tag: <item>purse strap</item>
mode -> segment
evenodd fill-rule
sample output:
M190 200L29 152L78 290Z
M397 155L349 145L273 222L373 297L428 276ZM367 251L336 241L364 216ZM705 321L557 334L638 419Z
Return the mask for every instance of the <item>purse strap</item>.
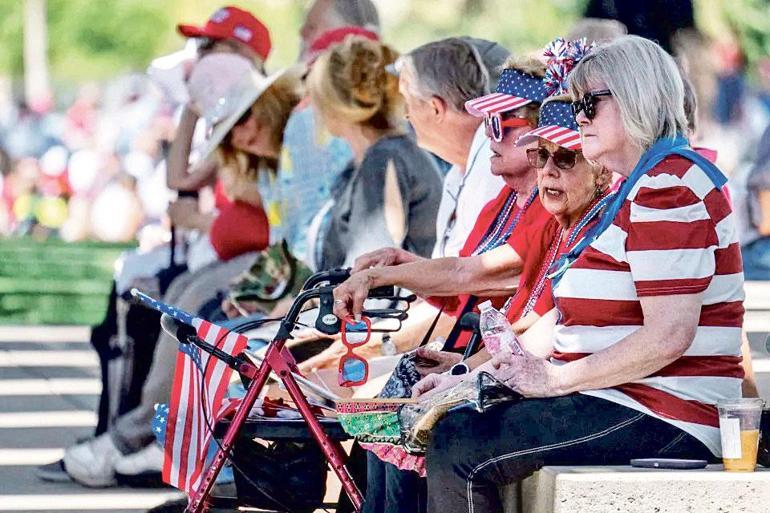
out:
M430 326L424 336L418 347L421 347L425 345L429 342L434 331L437 325L439 319L443 313L445 305L443 302L438 312L432 322Z
M459 337L462 330L460 325L460 321L465 314L472 311L476 305L478 298L477 296L471 295L468 299L462 310L457 318L457 320L445 342L443 349L445 351L452 351Z

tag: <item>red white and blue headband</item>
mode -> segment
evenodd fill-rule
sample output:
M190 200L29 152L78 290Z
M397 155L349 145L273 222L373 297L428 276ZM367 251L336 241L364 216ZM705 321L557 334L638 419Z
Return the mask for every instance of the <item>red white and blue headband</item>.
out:
M541 103L547 96L543 80L532 75L513 69L505 69L501 73L496 90L494 93L470 100L465 103L466 110L472 115L478 117L489 116L516 109L533 102Z

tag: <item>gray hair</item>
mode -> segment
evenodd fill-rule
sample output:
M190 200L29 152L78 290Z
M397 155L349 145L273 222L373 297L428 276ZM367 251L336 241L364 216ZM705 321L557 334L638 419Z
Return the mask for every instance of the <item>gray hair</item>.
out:
M697 100L697 96L693 85L688 75L683 66L680 66L680 71L683 84L684 101L683 105L686 118L688 131L690 136L693 136L697 130L697 111L698 107Z
M574 24L566 38L568 40L577 40L585 38L589 42L603 43L611 41L627 34L628 32L626 25L614 19L584 18Z
M356 26L379 32L380 28L380 21L377 9L372 0L331 0L331 7L337 15L344 26Z
M464 107L466 101L489 93L489 74L474 46L468 42L456 37L452 37L425 44L413 50L399 59L397 66L398 71L407 71L410 75L410 94L427 101L434 96L441 98L455 111L465 112Z
M573 99L578 99L600 84L605 84L619 105L622 121L626 134L645 151L659 138L673 138L679 133L686 133L687 123L684 108L684 87L679 69L673 58L657 44L649 40L636 36L626 35L599 47L579 63L570 76L569 93Z

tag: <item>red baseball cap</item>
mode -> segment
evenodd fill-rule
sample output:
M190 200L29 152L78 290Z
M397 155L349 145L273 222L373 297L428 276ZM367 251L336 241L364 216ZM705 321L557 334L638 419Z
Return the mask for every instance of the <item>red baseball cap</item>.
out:
M379 35L375 32L363 28L358 26L345 26L326 31L321 34L311 43L306 52L304 60L311 65L319 55L333 45L344 41L347 36L352 35L359 36L374 41L379 41Z
M186 37L197 38L208 38L216 40L235 39L251 47L262 59L266 60L271 50L271 42L268 28L249 12L232 6L228 6L219 9L212 15L203 27L193 25L181 24L177 26L178 31Z

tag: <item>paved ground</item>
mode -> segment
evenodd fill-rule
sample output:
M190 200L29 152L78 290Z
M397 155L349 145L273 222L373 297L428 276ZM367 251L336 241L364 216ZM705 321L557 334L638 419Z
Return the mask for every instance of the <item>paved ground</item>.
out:
M139 513L164 502L170 491L126 489L92 490L70 483L46 483L37 479L34 473L35 466L59 459L63 448L92 433L96 418L94 414L100 388L97 360L88 343L88 330L83 328L26 328L0 327L0 512L65 512L95 511L115 513Z
M92 432L95 421L94 413L99 390L97 361L87 342L88 331L84 328L0 327L0 512L62 512L97 511L113 513L139 512L164 502L171 492L167 491L130 489L90 490L71 483L55 484L41 482L34 475L35 466L53 461L59 457L63 448ZM747 306L749 310L746 319L761 395L770 400L770 358L765 350L765 340L770 330L770 284L749 283L747 287Z

